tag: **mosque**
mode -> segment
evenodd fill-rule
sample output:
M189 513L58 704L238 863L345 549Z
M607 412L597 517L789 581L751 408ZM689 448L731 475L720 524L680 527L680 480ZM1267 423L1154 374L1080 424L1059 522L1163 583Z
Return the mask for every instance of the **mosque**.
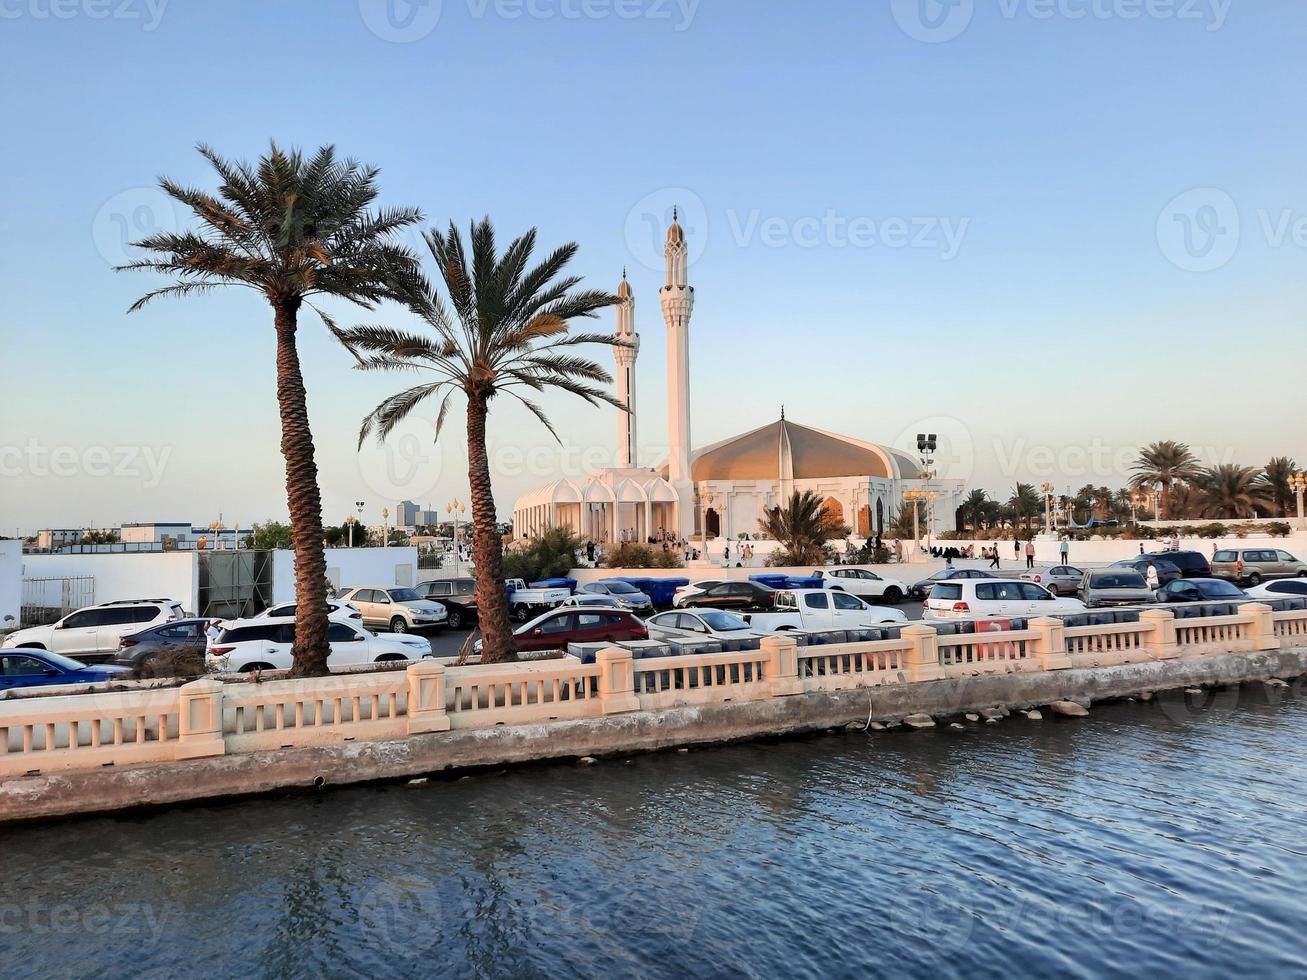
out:
M616 336L630 345L615 348L617 397L629 410L618 414L617 467L596 470L580 480L559 479L522 496L514 506L514 534L530 538L551 527L562 526L596 542L645 541L665 532L677 538L692 539L703 526L708 536L733 540L745 532L755 537L764 512L787 501L792 493L811 490L824 500L824 510L850 527L859 539L883 533L904 501L903 493L911 487L934 492L936 518L953 514L961 502L964 485L958 480L928 480L917 461L904 452L844 435L812 428L787 419L783 408L779 419L700 449L691 449L689 330L696 292L688 281L688 251L684 231L674 215L665 243L665 281L659 296L667 334L668 456L651 469L637 465L637 409L634 371L641 341L635 329L635 297L625 274L618 288ZM927 508L921 507L923 536Z

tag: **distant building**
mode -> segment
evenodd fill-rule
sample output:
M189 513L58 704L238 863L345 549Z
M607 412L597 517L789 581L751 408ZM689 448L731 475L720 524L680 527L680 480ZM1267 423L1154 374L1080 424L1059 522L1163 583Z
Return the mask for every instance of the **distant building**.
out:
M36 549L42 551L49 551L63 546L80 544L84 533L82 529L45 529L37 532L36 537Z
M398 527L411 528L418 526L420 522L421 509L417 503L407 500L399 502L396 515Z
M125 544L148 544L173 545L189 542L192 538L193 528L191 522L155 522L123 524L119 532L119 539Z

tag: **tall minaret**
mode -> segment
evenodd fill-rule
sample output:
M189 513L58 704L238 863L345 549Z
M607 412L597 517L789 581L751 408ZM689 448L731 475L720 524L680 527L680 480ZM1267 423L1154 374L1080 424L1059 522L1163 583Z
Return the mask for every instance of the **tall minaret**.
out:
M693 530L694 490L690 468L691 439L690 422L689 327L694 304L694 289L688 283L688 250L678 213L674 208L673 222L668 230L665 248L665 283L659 296L667 330L669 480L678 498L678 523L681 536L688 538Z
M635 332L634 300L633 293L624 271L617 292L620 301L617 305L617 324L615 337L632 345L628 347L614 347L616 366L617 398L628 410L618 413L618 468L629 468L637 465L636 408L634 371L639 348L639 335Z

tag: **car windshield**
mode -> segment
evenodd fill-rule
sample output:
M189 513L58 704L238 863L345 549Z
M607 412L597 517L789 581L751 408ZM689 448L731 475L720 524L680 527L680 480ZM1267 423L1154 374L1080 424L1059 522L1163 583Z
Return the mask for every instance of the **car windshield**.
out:
M712 629L719 632L745 630L749 629L748 624L738 617L730 614L718 611L707 611L699 614L701 619Z
M1099 575L1091 578L1090 587L1098 589L1147 589L1147 583L1141 575L1120 573L1120 574Z
M632 594L636 594L640 591L628 583L618 582L605 582L604 584L608 589L610 593L619 595Z
M386 591L393 601L400 602L420 601L422 597L413 589L392 589Z

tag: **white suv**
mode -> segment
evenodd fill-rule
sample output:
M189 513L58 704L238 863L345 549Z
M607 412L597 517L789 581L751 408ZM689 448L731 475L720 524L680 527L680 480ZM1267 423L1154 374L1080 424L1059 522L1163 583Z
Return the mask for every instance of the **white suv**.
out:
M205 659L209 670L223 672L290 669L293 661L292 651L295 629L295 619L282 617L238 620L228 625L210 647ZM407 635L377 635L352 622L333 620L328 623L329 667L392 661L419 660L432 656L430 642L423 638Z
M998 579L954 579L934 584L927 598L923 620L948 620L993 617L1005 618L1014 617L1027 618L1056 613L1073 613L1087 610L1085 604L1077 599L1056 597L1043 587L1027 581Z
M364 624L387 630L392 633L405 633L417 628L439 628L447 625L448 613L443 603L424 598L413 589L404 587L356 586L340 589L334 598L360 610Z
M123 636L186 617L181 604L171 598L116 601L80 609L49 625L26 628L8 634L0 645L4 648L29 648L45 650L81 660L107 659L115 654L119 640Z
M868 570L857 568L834 568L824 571L825 586L833 590L844 591L868 600L878 600L893 605L902 602L908 590L903 582L893 579L884 578Z

